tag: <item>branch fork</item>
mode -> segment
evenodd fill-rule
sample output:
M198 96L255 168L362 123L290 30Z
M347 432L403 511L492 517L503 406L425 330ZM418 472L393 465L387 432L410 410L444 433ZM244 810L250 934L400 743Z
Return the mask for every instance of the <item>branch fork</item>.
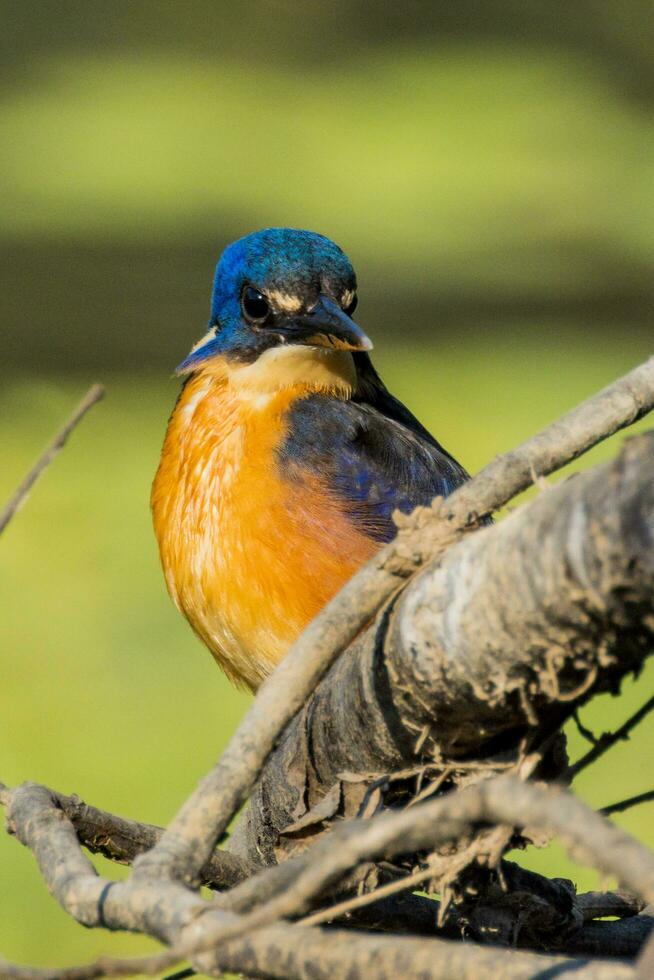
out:
M69 970L42 971L0 963L0 975L26 980L153 974L185 960L212 976L229 969L269 977L341 976L414 977L482 976L535 977L548 970L596 979L636 977L632 958L645 945L652 923L642 903L654 903L654 857L650 851L552 782L569 780L613 743L604 737L571 767L565 759L560 732L563 722L599 690L617 690L624 675L638 672L654 644L654 433L631 440L615 461L551 488L495 526L484 526L484 519L519 493L654 408L653 358L512 452L499 457L450 497L400 519L397 538L364 567L312 623L261 690L224 753L166 830L117 817L34 784L0 791L11 831L33 852L48 889L71 915L86 926L142 931L161 940L169 949L145 960L104 960ZM630 890L628 896L578 897L568 884L534 877L503 860L505 849L533 827L550 834ZM114 883L99 877L80 845L134 866L129 880ZM547 952L505 949L449 938L463 927L481 939L543 946ZM445 894L451 885L456 907L408 893L431 878ZM249 797L249 807L225 851L214 850L235 813ZM371 893L351 894L371 868L392 870ZM363 780L360 792L334 792L345 773ZM294 821L297 835L278 865L280 837ZM201 882L221 889L211 902L196 893ZM350 929L324 931L319 924L344 920ZM650 707L621 729L623 738ZM650 792L608 810L650 799ZM392 936L351 927L392 929ZM597 922L610 909L618 922Z

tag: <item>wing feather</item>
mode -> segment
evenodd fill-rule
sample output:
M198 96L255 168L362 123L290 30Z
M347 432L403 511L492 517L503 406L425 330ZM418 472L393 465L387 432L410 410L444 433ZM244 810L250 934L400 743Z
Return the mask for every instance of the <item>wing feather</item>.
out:
M390 395L377 379L377 385L370 385L363 398L347 401L321 394L314 394L296 401L289 410L287 435L277 454L285 479L300 483L308 475L319 480L325 491L336 498L340 506L362 533L381 542L390 541L398 531L391 518L395 509L408 513L419 505L428 505L436 495L448 495L469 477L463 467L439 445L402 404Z

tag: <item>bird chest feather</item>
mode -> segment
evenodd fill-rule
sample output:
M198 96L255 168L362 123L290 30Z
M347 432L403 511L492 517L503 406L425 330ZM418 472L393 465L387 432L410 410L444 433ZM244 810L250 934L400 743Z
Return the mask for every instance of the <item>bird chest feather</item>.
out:
M176 604L231 678L254 689L284 655L302 630L365 561L396 535L395 511L407 512L453 490L467 477L463 469L385 387L368 356L373 343L353 317L357 304L355 271L342 249L324 236L302 229L271 228L250 234L226 247L216 268L208 329L178 366L177 373L188 377L170 421L152 494L153 515L167 586Z
M319 474L308 472L290 477L280 469L277 451L286 433L288 408L307 391L292 385L265 393L221 375L200 374L187 381L168 426L161 462L153 487L152 502L155 528L168 589L177 605L230 677L256 688L312 618L376 548L375 544L354 529L336 500L321 483Z

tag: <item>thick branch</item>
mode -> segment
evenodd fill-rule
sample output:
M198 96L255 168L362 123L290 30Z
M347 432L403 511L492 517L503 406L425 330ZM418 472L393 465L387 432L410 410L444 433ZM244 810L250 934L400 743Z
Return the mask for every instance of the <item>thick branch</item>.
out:
M285 980L290 978L324 980L336 977L347 977L351 980L399 980L477 980L483 977L501 977L505 980L533 980L549 976L572 980L635 980L635 972L629 965L613 961L578 959L528 953L445 940L425 940L397 937L358 935L338 930L304 929L298 926L273 926L255 933L245 939L230 942L216 954L203 957L200 964L205 971L220 976L220 970L244 971L248 975Z
M268 917L279 917L305 910L310 900L360 861L430 850L441 844L461 839L478 823L494 823L522 826L529 825L557 833L566 845L585 856L593 866L605 872L617 875L625 885L649 902L654 898L654 855L619 828L615 827L569 794L525 784L512 777L497 777L459 792L402 811L382 814L367 822L353 821L340 826L313 850L313 856L297 879L248 918L251 927L268 921Z
M615 690L626 673L638 670L654 645L654 433L631 440L617 460L552 488L496 526L484 529L451 547L439 565L432 565L414 579L395 604L336 663L298 717L294 719L268 763L231 848L245 860L272 863L304 836L322 831L329 816L356 813L362 784L350 783L348 773L384 773L419 764L426 756L436 760L450 785L466 777L464 761L471 756L481 765L499 751L516 753L524 734L537 730L554 731L573 707L599 690ZM329 793L333 812L311 811ZM292 830L306 809L302 833Z
M419 510L404 521L396 539L368 564L313 621L262 688L220 760L184 805L157 847L139 861L145 872L149 867L193 883L238 807L246 800L265 761L286 725L297 714L328 668L408 576L424 561L439 555L463 529L504 504L532 484L538 475L548 474L654 408L654 357L576 408L512 452L499 457L444 502L437 501L434 515Z
M486 752L489 771L503 767L530 731L553 732L568 711L595 690L616 688L625 672L639 668L651 645L653 632L654 436L635 441L617 462L551 491L498 526L457 541L465 529L543 472L548 472L651 407L654 396L654 361L569 415L571 427L556 425L508 458L498 460L460 491L405 520L396 541L368 566L310 628L263 689L220 764L208 776L127 883L102 881L81 851L71 822L47 790L29 785L10 794L10 824L33 851L50 890L70 913L86 924L142 931L173 945L172 951L149 961L146 969L163 968L185 954L208 973L230 968L285 978L324 975L432 977L479 975L531 976L551 966L559 975L574 967L576 976L632 976L630 968L598 961L588 966L560 958L501 952L443 940L391 939L340 934L278 922L306 911L321 893L358 863L426 852L474 837L480 828L500 824L486 859L494 865L510 838L510 827L546 826L651 902L654 896L654 858L634 840L565 794L552 794L512 779L489 780L460 794L429 799L428 795L467 777L471 756ZM303 712L287 730L264 774L243 837L248 863L273 863L294 836L305 839L339 815L376 811L386 791L402 794L401 786L389 777L365 792L367 776L413 766L402 778L424 780L421 805L342 825L314 849L284 892L274 888L269 899L245 914L206 902L173 879L195 882L229 818L248 791L281 730L340 651L414 570L435 556L441 562L427 567L334 667Z
M327 934L315 929L271 924L252 933L253 928L278 915L296 913L338 873L361 858L416 849L457 838L481 823L514 821L544 826L561 834L568 846L581 847L599 869L618 874L647 900L654 896L654 858L630 836L595 814L569 794L547 790L502 777L412 809L342 826L318 850L292 888L253 914L240 918L215 908L174 882L136 880L114 884L108 889L83 856L71 825L47 789L29 784L10 793L9 821L15 833L35 854L49 889L71 914L86 924L139 929L176 944L171 952L138 964L144 973L164 968L183 954L191 955L198 967L215 974L226 967L273 977L299 978L318 968L325 977L339 974L347 963L353 976L431 977L495 975L499 969L507 977L530 977L547 968L579 970L574 976L605 977L632 976L630 969L595 961L584 974L582 964L564 958L500 952L469 944L427 940ZM218 952L199 957L200 950L215 949L217 942L247 931L247 938L218 947ZM123 964L107 960L105 972L121 973Z
M617 921L594 921L587 924L574 936L568 937L561 943L567 953L595 956L612 956L630 958L635 958L653 933L654 927L654 918L647 915L638 915Z

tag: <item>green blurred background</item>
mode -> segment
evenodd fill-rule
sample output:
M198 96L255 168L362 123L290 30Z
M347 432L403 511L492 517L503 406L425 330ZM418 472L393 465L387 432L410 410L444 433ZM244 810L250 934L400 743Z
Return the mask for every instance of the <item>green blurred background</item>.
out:
M170 0L13 0L0 3L2 65L0 222L2 337L0 500L5 499L91 380L105 382L109 396L84 423L0 541L0 717L0 779L10 784L31 778L133 817L164 824L217 756L249 700L231 689L165 595L150 525L148 496L166 421L178 387L171 370L205 329L213 265L226 242L257 227L280 224L318 229L344 245L359 272L361 321L377 342L377 361L389 385L472 471L651 353L654 251L654 16L651 2L615 0L402 3ZM84 930L66 917L44 891L31 857L14 841L0 835L0 953L24 962L64 964L104 951L149 950L148 940ZM579 780L580 795L598 806L651 787L652 720ZM618 699L603 698L582 714L598 731L613 726L652 691L651 670ZM571 876L584 888L598 881L554 847L524 857L534 867ZM652 805L617 819L653 845ZM614 454L623 436L587 456L583 466ZM572 755L583 750L579 737L571 734Z

